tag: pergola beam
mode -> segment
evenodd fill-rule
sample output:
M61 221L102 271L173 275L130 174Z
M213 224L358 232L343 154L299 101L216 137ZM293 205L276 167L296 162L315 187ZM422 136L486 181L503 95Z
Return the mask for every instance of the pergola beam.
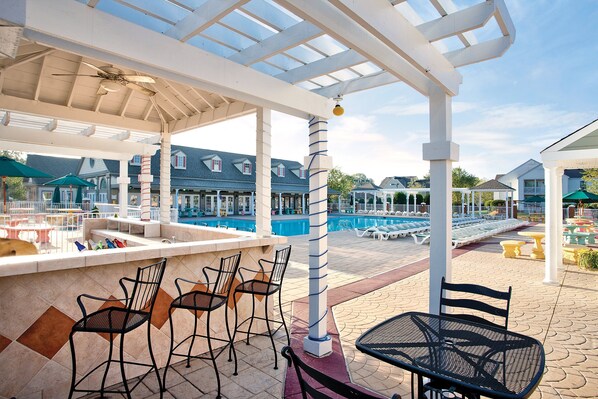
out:
M417 26L417 29L431 42L466 32L483 26L492 16L496 10L495 1L486 1L476 5L447 15L442 17Z
M128 160L134 155L153 155L159 147L154 145L122 141L116 147L113 140L81 136L70 134L53 132L50 136L46 130L0 126L0 146L18 151L35 152L99 158Z
M213 24L218 20L243 4L250 0L209 0L200 6L192 13L180 21L172 28L165 32L165 34L178 40L184 42Z
M173 134L178 133L205 126L234 117L245 115L255 112L256 108L255 106L242 102L233 102L228 104L223 104L217 108L208 110L204 112L174 121L169 122L169 131Z
M387 72L384 71L377 74L354 79L338 83L318 89L312 91L326 97L333 97L342 94L348 94L373 88L401 81L397 77Z
M324 33L312 24L306 21L302 21L276 34L271 36L260 42L246 48L241 51L230 56L229 60L237 62L243 65L250 65L256 63L295 46L299 44L310 40Z
M3 13L3 17L13 23L25 26L25 38L87 57L97 59L158 77L174 81L231 98L303 118L315 115L330 118L332 114L333 102L307 90L289 84L273 77L173 39L161 33L155 32L109 14L104 13L72 0L55 0L51 2L40 0L28 0L21 2L11 2L11 6ZM69 15L69 24L64 23L64 15Z
M461 75L447 59L399 12L386 0L370 0L366 2L362 2L351 0L330 0L330 2L348 15L370 34L393 50L411 65L430 79L448 94L453 96L458 94L458 90L462 80Z
M276 77L293 84L299 82L308 80L316 77L334 72L362 63L367 62L366 58L353 50L347 50L342 52L287 71L276 75Z
M512 38L504 36L502 37L461 49L445 53L446 58L456 67L464 66L499 57L509 48L512 43Z
M300 17L319 27L335 39L346 46L360 53L382 68L391 73L422 94L427 96L432 83L428 75L423 74L406 60L397 56L396 50L390 48L375 37L363 27L357 24L350 16L345 14L329 2L322 0L274 0L278 3ZM395 9L385 10L399 15ZM362 2L369 7L370 2ZM334 27L333 31L328 28Z
M137 120L133 120L129 118L123 118L117 115L112 115L91 111L67 107L0 94L0 109L5 109L23 113L43 115L52 118L76 121L84 121L88 123L145 132L160 132L160 123ZM101 99L104 96L97 96Z

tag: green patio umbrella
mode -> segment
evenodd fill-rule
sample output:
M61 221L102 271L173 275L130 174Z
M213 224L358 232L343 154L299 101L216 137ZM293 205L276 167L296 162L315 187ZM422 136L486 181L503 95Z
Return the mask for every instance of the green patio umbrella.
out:
M72 194L72 187L95 187L96 185L70 173L66 175L47 182L43 185L65 186L69 186L71 193L71 202L73 197Z
M54 204L59 204L61 201L60 192L60 188L57 186L56 186L53 193L51 202Z
M584 205L582 204L589 203L593 203L598 202L598 195L594 194L583 189L578 190L567 194L562 198L563 202L577 202L578 204L579 216L583 215L583 211Z
M545 201L545 197L541 195L533 195L535 196L531 196L524 199L523 202L532 203L544 203Z
M29 177L48 178L52 176L12 159L5 156L0 156L0 175L2 178L3 191L4 203L4 211L6 211L7 192L6 191L6 177Z
M83 200L82 190L82 186L79 186L77 189L75 201L76 204L82 204Z

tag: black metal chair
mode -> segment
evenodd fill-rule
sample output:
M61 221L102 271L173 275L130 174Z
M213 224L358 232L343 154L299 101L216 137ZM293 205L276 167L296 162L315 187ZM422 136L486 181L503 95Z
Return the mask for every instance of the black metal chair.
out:
M511 285L506 292L494 290L480 285L470 284L459 284L449 283L445 281L445 277L443 277L441 283L441 290L439 314L445 316L461 319L495 327L506 330L508 326L508 319L510 302L512 291ZM433 380L423 385L422 377L418 375L418 385L424 393L428 391L435 393L449 392L453 394L458 393L463 397L472 398L476 398L479 396L466 392L456 392L445 384L438 381ZM481 316L490 314L494 318L502 319L502 322L491 321ZM493 304L483 302L482 299L490 300ZM457 310L459 313L448 312L452 309ZM472 312L470 313L462 313L464 309ZM456 297L460 294L465 294L466 297ZM412 376L412 393L413 391L413 374Z
M125 297L121 299L101 298L85 294L78 296L77 301L84 317L73 325L69 338L72 358L72 378L69 399L73 397L74 392L99 393L101 398L110 393L123 394L130 399L132 392L150 372L155 371L161 389L162 386L151 344L151 318L155 302L164 273L166 259L162 259L160 262L138 269L135 279L123 277L119 282ZM76 382L76 357L74 341L74 335L81 332L109 334L109 350L108 359L84 375L80 380ZM124 361L124 343L126 334L145 324L148 326L147 333L148 347L151 360L151 364L128 361ZM109 369L113 363L119 363L122 380L122 389L106 389L105 385ZM125 373L125 365L132 365L149 367L148 371L130 388ZM100 389L83 389L77 387L97 370L104 366ZM113 306L101 308L89 315L82 299L87 299L106 302L114 302ZM120 334L119 359L113 359L113 340L116 334ZM126 285L132 285L132 290L128 290Z
M190 367L190 359L197 359L211 360L215 371L218 388L217 398L220 398L221 384L216 360L220 355L232 342L232 337L228 323L228 309L227 302L239 265L241 253L221 258L220 265L218 269L207 266L202 269L206 283L177 278L175 283L179 296L172 301L169 311L170 330L171 336L170 352L164 372L164 382L162 387L165 391L167 371L173 356L186 357L187 361L186 367ZM194 312L194 328L193 333L174 346L174 329L172 317L172 312L177 309L186 309ZM225 313L224 317L228 339L214 337L211 333L210 323L213 312L224 305ZM193 346L196 338L206 338L210 354L198 355L192 355ZM198 334L197 330L198 318L198 311L207 312L206 329L206 335ZM180 281L194 285L199 284L206 284L206 291L193 290L184 294L181 289ZM176 352L179 347L189 340L192 340L186 353ZM211 341L226 343L215 353ZM235 357L235 368L234 375L237 375L237 369L236 354L233 347L233 353Z
M367 393L355 386L348 385L329 376L309 366L298 357L290 346L284 346L281 351L282 355L289 361L289 365L294 366L301 390L303 399L311 398L318 399L328 399L341 397L349 399L379 399L383 396L377 396L372 393ZM391 399L400 399L400 395L394 394Z
M233 351L234 349L234 337L238 332L247 334L246 343L248 346L250 334L266 336L270 338L275 358L275 362L274 369L278 369L277 364L277 352L273 337L276 332L282 327L284 327L287 339L287 344L290 345L290 338L282 310L281 289L285 273L288 263L291 251L291 246L276 251L274 262L263 259L258 260L259 270L253 270L242 267L239 268L239 274L241 278L241 282L235 289L234 293L236 302L237 294L250 294L252 297L252 312L251 316L239 323L238 318L237 306L235 306L235 330L233 336ZM268 313L268 308L269 298L278 292L278 301L280 316L280 320L270 320ZM251 333L251 328L255 319L266 321L267 333ZM264 317L255 315L256 305L256 296L264 296ZM243 271L254 273L259 273L260 277L247 280L243 275ZM270 271L264 270L264 263L272 265ZM246 331L239 328L248 322L250 323ZM269 323L279 324L277 328L273 331Z

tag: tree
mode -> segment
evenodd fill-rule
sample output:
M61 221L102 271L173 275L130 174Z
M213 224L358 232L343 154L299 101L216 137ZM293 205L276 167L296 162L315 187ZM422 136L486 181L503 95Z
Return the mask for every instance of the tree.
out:
M7 194L7 198L11 198L15 200L26 200L26 190L23 184L23 177L6 177ZM22 154L19 152L3 150L4 151L0 151L0 155L10 158L22 163L25 163L25 160Z
M366 183L373 183L373 179L367 177L365 174L361 173L356 173L351 176L354 182L355 186L360 186Z
M354 182L353 177L344 173L338 168L333 168L330 172L328 176L328 184L329 188L333 189L341 193L341 196L346 198L354 186Z
M468 188L473 187L480 183L480 179L474 175L459 167L452 169L452 188ZM461 193L453 192L452 198L453 204L457 204L459 205L462 203L461 198Z
M585 183L585 189L590 192L597 194L598 194L598 169L587 169L582 172L582 179Z

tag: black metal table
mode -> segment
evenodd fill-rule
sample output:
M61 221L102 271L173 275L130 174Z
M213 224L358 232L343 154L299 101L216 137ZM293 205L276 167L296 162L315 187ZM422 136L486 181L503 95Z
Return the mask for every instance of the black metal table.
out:
M543 346L538 340L517 333L454 318L423 313L411 312L393 317L366 331L356 342L357 349L378 359L422 376L446 383L458 389L492 398L526 398L532 393L539 383L544 370L545 358Z

